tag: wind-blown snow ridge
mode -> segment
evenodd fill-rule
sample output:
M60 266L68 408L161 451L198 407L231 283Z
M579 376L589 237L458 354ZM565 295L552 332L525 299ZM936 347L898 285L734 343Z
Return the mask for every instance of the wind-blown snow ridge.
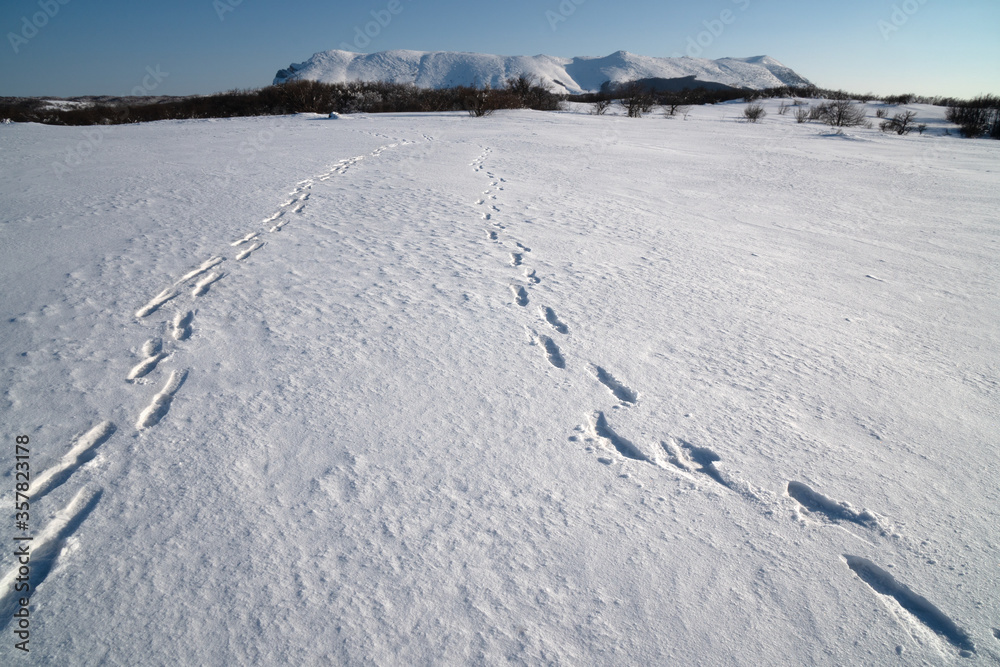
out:
M367 54L333 50L314 54L309 60L278 71L273 84L297 80L310 80L328 83L339 83L357 80L411 83L424 88L444 88L462 85L479 85L502 86L506 80L524 75L533 77L552 90L563 93L596 92L606 81L617 82L648 78L672 79L693 76L698 81L720 83L735 87L758 89L785 85L798 86L809 85L809 81L771 57L729 58L714 60L687 57L675 58L642 56L621 51L602 57L505 56L471 53L396 50Z

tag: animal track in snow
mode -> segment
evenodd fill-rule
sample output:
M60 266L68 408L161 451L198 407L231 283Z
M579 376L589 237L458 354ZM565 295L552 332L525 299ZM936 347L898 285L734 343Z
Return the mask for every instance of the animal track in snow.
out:
M244 237L230 244L233 248L243 244L247 243L253 240L256 240L259 233L255 231L249 233ZM281 214L278 214L269 219L263 222L269 222L272 220L277 218Z
M208 290L210 285L222 278L225 274L217 272L212 272L198 281L192 291L192 297L198 297L204 295Z
M550 338L543 335L537 334L537 332L532 331L530 332L533 344L538 344L544 349L548 361L555 367L561 369L565 369L566 365L565 360L557 344Z
M510 253L511 261L511 265L516 267L521 265L523 261L523 255L520 253Z
M540 308L540 313L548 323L551 326L559 333L564 335L568 334L568 328L564 323L560 321L554 310L550 307L546 307L541 309Z
M510 285L510 288L518 305L523 307L528 305L529 300L527 292L523 286Z
M800 482L790 481L787 486L787 495L795 500L806 514L819 513L823 515L832 522L849 521L866 527L884 530L877 516L867 509L859 512L848 503L834 500L821 493L815 491L805 484Z
M265 223L269 223L279 219L284 215L284 211L278 211L268 218L262 221Z
M215 256L204 262L197 268L182 276L179 280L175 282L174 286L177 287L190 280L209 271L209 270L225 261L225 259L221 257Z
M888 572L867 559L858 556L844 555L847 565L856 575L876 593L893 600L917 620L929 629L941 636L961 651L964 657L969 657L975 653L975 645L966 631L961 628L950 618L925 598L912 591L908 586L899 582Z
M668 461L680 470L690 473L702 473L721 485L755 502L766 502L760 489L754 487L745 481L731 478L720 471L716 464L721 461L721 457L712 450L708 448L696 446L681 439L669 437L660 443L667 454Z
M194 311L188 311L184 313L180 311L176 313L172 323L172 335L175 340L185 340L191 335L191 325L194 315Z
M266 245L264 241L256 241L253 245L246 249L242 251L236 256L235 260L242 260L250 256L252 253Z
M162 341L158 338L147 340L143 347L144 359L131 369L126 378L128 380L134 380L143 377L153 370L160 361L168 355L162 352Z
M145 317L159 309L163 304L178 296L179 294L178 288L186 282L207 272L215 266L225 261L222 257L215 256L204 262L197 268L189 272L176 281L171 287L165 289L136 312L135 316L141 318Z
M83 435L77 438L70 450L62 457L58 463L34 477L28 495L30 499L34 500L46 494L63 483L78 469L85 463L93 458L93 451L111 437L117 428L111 421L104 421L95 426Z
M143 307L136 311L135 316L139 318L145 317L154 312L165 303L178 296L180 292L173 288L166 288L157 295Z
M498 241L498 232L494 231L487 231L489 239L493 241Z
M731 488L730 482L726 480L714 463L721 461L721 457L710 449L696 446L681 439L668 438L660 443L667 454L668 461L676 467L687 472L698 472L706 475L726 488Z
M188 372L187 370L178 371L174 370L171 374L162 390L154 396L151 402L141 413L136 424L136 430L142 430L154 426L167 414L174 396L186 379Z
M533 284L537 284L541 282L540 278L537 277L535 270L531 270L525 269L524 276L529 282Z
M588 416L590 426L592 434L596 437L607 441L619 453L626 458L639 461L650 462L648 457L634 444L627 439L619 435L608 425L604 413L600 411L596 411Z
M634 405L637 401L637 393L620 382L610 373L600 366L595 365L591 365L591 371L599 382L607 387L617 399L625 403Z
M0 581L0 629L4 628L11 618L19 605L20 598L30 598L52 570L61 552L65 540L79 527L96 505L102 493L100 489L87 486L80 490L67 505L64 509L58 512L39 534L35 535L31 542L24 542L20 544L30 544L31 578L31 589L27 591L17 591L15 587L22 565L16 564Z
M516 242L516 246L521 250L526 253L527 253L531 252L531 248L528 247L519 242Z

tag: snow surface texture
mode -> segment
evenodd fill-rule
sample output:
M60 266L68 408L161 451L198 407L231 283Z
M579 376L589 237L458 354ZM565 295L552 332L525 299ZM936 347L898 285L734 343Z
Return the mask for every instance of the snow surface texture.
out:
M328 83L338 83L358 80L412 83L423 88L443 88L464 85L503 87L507 80L527 75L558 92L578 93L598 91L606 81L619 82L655 77L667 79L694 76L700 81L722 83L730 86L758 89L788 85L795 86L809 85L808 81L774 59L766 56L712 60L686 57L672 58L642 56L622 51L603 57L504 56L469 53L396 50L367 54L332 50L314 54L307 62L290 65L288 69L279 70L274 80L275 85L290 80L313 80Z
M32 664L251 664L878 665L997 664L1000 650L998 450L1000 311L998 142L856 130L843 135L781 115L772 101L763 124L738 123L742 104L695 108L686 120L517 111L477 120L462 114L263 118L169 122L95 129L16 124L0 129L0 229L2 397L0 431L32 438ZM14 549L4 549L0 560L1 664L13 664ZM13 446L3 460L4 539L13 537ZM941 109L917 106L921 120L943 130ZM82 162L55 176L70 149Z

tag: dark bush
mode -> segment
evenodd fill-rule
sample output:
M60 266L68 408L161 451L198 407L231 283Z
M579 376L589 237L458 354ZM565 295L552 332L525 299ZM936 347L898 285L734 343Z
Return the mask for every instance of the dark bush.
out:
M815 119L835 127L849 127L862 126L867 123L867 114L865 106L853 103L849 98L840 98L814 107Z
M747 105L744 109L743 114L747 121L751 123L755 123L764 118L767 114L762 104L758 102L754 102Z
M946 112L946 119L960 126L960 133L967 138L975 138L987 135L995 139L1000 139L1000 97L989 95L966 101L957 101L951 100Z
M881 131L886 132L895 132L899 135L905 135L912 131L913 127L912 121L916 118L916 112L912 111L905 111L894 115L892 119L884 121L879 126Z

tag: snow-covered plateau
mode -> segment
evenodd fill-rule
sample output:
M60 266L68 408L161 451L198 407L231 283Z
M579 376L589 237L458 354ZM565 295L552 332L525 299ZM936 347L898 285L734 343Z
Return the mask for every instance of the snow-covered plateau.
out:
M48 665L971 665L1000 663L1000 142L946 136L942 108L913 105L929 131L902 136L800 123L767 100L768 117L756 124L742 122L742 103L694 108L686 118L597 116L577 105L564 112L503 111L482 119L462 114L304 115L76 128L18 124L0 126L0 276L1 438L0 663ZM16 497L17 473L27 471L31 485Z
M700 82L719 83L738 88L759 89L786 86L807 86L810 82L772 57L724 58L715 60L687 57L651 57L619 51L604 57L505 56L462 52L430 52L407 50L393 50L368 54L339 50L316 53L304 63L296 63L277 72L273 84L296 80L313 80L325 83L341 83L357 80L411 83L423 88L446 88L461 85L503 87L508 80L526 76L559 93L597 92L605 82L621 83L646 78L676 79L694 76L692 88Z

